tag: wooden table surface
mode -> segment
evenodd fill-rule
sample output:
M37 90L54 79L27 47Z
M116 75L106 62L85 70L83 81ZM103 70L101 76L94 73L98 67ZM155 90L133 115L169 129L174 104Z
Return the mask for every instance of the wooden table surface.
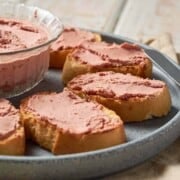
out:
M141 41L147 38L157 36L163 32L167 32L171 34L176 52L180 53L180 19L180 0L45 0L41 1L31 0L15 0L18 2L34 5L47 9L62 19L64 24L102 31L121 35ZM142 180L140 179L159 180L180 180L180 138L175 143L155 157L150 160L149 161L130 169L112 176L104 178L105 179Z

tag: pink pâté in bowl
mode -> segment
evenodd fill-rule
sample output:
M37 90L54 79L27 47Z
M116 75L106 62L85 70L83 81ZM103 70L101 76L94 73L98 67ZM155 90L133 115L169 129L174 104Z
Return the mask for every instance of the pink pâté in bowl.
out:
M49 64L49 45L58 38L64 28L60 20L49 12L45 10L41 9L37 7L27 6L22 4L5 3L1 5L0 18L0 97L11 97L16 96L31 89L41 81L48 70Z

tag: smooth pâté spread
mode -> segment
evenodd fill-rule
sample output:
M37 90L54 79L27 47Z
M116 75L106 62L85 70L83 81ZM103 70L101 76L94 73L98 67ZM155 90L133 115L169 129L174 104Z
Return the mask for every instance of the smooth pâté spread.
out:
M47 41L48 38L47 33L43 28L39 27L36 26L30 23L25 21L21 21L9 19L0 18L0 52L7 52L15 50L20 50L33 47L43 43L43 42Z
M92 33L87 31L81 30L77 28L70 28L66 27L57 41L54 42L51 46L51 51L57 51L61 50L70 49L78 47L82 44L87 41L95 41L95 35Z
M11 105L9 101L4 99L0 99L0 141L6 138L12 134L19 126L19 112L16 108Z
M28 51L29 48L35 47L44 43L48 40L48 33L43 27L35 25L29 22L19 20L0 18L0 97L6 97L6 93L9 94L9 92L15 93L21 91L20 88L25 89L26 85L29 88L32 84L40 79L40 77L44 70L48 68L49 62L49 52L48 48L40 49L36 49L32 51ZM16 52L22 50L28 50L20 53Z
M77 134L96 133L108 131L120 126L122 122L118 116L115 116L107 115L107 112L103 109L104 107L98 103L86 101L87 100L82 99L67 89L66 89L61 93L38 94L30 97L27 102L23 107L25 111L29 112L35 116L42 121L46 121L55 126L62 132L68 132L71 134Z
M164 82L157 80L144 79L139 77L133 76L129 74L125 75L120 73L110 72L100 72L96 73L92 73L81 75L77 77L76 77L68 83L68 87L74 91L80 91L86 93L84 94L93 95L98 95L106 98L110 98L122 100L127 100L130 98L134 98L139 97L137 98L149 97L153 96L157 93L161 92L164 87L166 86Z
M141 65L145 64L145 59L147 59L147 55L145 53L141 48L134 44L127 43L119 44L112 44L104 42L84 42L77 50L72 53L72 57L74 57L84 64L87 64L94 67L116 67L124 65L128 66L129 65L137 65L141 64Z

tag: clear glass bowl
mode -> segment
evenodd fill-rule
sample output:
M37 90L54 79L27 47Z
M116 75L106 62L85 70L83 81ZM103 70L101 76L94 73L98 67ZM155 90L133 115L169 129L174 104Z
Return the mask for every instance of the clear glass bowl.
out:
M40 8L31 6L27 6L23 4L6 3L1 4L0 18L6 18L18 20L24 20L35 25L40 26L47 31L48 37L47 41L44 42L32 47L24 49L20 49L12 51L4 52L0 51L0 97L11 97L16 96L25 92L31 89L41 81L48 70L49 62L49 45L58 38L63 30L63 26L60 20L49 12Z

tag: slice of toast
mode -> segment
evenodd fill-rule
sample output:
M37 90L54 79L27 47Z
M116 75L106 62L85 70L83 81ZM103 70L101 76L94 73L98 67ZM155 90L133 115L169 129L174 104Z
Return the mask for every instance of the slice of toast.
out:
M171 105L171 99L169 91L167 86L164 82L157 80L153 80L145 79L128 74L125 75L120 73L110 72L99 72L97 73L90 73L78 76L72 80L68 83L67 87L75 93L79 95L88 99L94 100L108 108L115 111L122 119L124 122L137 121L141 121L152 118L153 116L160 117L167 114L169 112Z
M111 71L123 73L125 74L130 73L134 75L146 78L152 76L152 64L148 57L142 49L136 45L127 43L119 44L121 45L115 44L111 44L103 42L87 42L68 55L63 69L62 76L63 81L65 84L76 76L81 74L103 71Z
M61 93L43 93L34 95L23 100L23 101L20 107L21 118L24 123L26 132L30 138L36 142L41 146L49 150L55 154L60 154L75 153L89 151L108 147L122 143L125 141L125 135L123 123L119 117L112 111L95 102L90 102L83 99L66 89Z
M86 41L101 41L101 37L99 34L90 32L76 28L68 28L66 27L61 35L58 40L51 45L50 52L50 68L57 68L62 69L66 59L66 56L76 48Z
M21 123L20 120L20 118L19 111L12 106L9 101L4 99L0 99L0 155L23 155L25 150L25 139L24 128Z

